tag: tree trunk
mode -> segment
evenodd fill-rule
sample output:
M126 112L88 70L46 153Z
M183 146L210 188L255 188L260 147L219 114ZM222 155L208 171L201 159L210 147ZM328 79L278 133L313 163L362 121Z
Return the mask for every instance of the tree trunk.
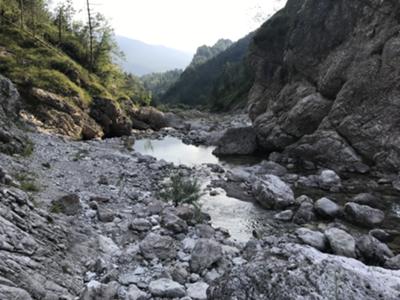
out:
M19 1L20 11L20 26L22 30L24 27L24 4L23 0L21 0Z
M62 42L62 24L63 12L63 8L61 7L59 11L58 22L58 34L59 44L63 43Z
M91 72L93 69L93 33L92 20L91 15L90 4L89 0L87 0L87 6L88 18L89 36L89 65Z

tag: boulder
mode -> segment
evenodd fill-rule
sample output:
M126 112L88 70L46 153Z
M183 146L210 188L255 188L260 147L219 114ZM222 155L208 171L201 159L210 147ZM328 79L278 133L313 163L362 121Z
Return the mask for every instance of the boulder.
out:
M107 284L104 284L94 280L92 280L87 284L86 288L82 294L79 298L79 300L93 300L97 299L112 300L118 295L118 291L119 285L115 282L111 282Z
M80 199L78 195L74 194L70 194L53 201L51 206L50 211L54 213L62 213L69 216L77 215L80 212L81 208Z
M187 285L187 293L190 298L194 300L207 300L207 290L209 286L207 283L199 281L195 283Z
M256 151L257 147L257 143L255 131L252 127L245 127L241 128L229 128L218 142L217 148L212 152L217 155L251 155Z
M172 268L171 273L172 279L177 282L181 284L185 284L190 276L190 274L187 269L185 265L184 267L182 264L178 264Z
M319 186L324 189L328 189L328 190L336 188L341 186L341 180L339 176L337 175L335 171L331 170L323 170L319 176L318 179Z
M109 138L112 137L117 137L126 136L131 134L132 127L132 123L124 113L118 106L116 102L110 99L100 98L95 98L91 106L90 111L90 115L103 129L105 136Z
M315 211L321 216L325 218L333 218L337 217L340 211L340 207L334 202L331 200L327 198L321 198L315 202L314 207Z
M126 300L147 300L149 299L149 295L143 291L139 289L136 285L130 285L129 288L126 293Z
M105 208L104 208L100 206L100 207L97 208L97 214L98 220L105 223L112 222L114 219L115 215L113 211L109 209Z
M129 226L129 230L130 229L137 232L145 232L149 231L152 227L152 226L151 222L146 219L142 218L136 218L132 220Z
M222 248L220 244L215 241L208 239L199 239L196 244L192 252L190 263L191 270L196 273L200 273L205 270L209 268L214 264L221 260L222 256Z
M175 212L169 211L167 210L162 213L161 218L161 225L165 228L177 234L182 233L186 233L188 230L188 226L186 222L175 214Z
M159 130L170 125L164 113L160 111L153 107L140 107L142 108L136 110L132 113L131 118L135 121L133 121L136 125L139 122L146 124L151 128L155 130Z
M175 298L180 298L185 296L186 294L184 287L180 284L170 279L164 278L163 278L150 282L149 286L149 290L152 295L156 297Z
M158 234L154 233L149 233L145 238L140 244L140 249L142 254L145 258L150 260L156 258L163 260L172 259L176 257L177 253L177 247L174 239L168 236L162 236Z
M375 196L373 194L367 193L360 193L353 197L351 201L352 202L362 205L367 205L373 207L377 205L378 202L379 204L379 199Z
M265 299L284 300L309 299L353 299L374 300L378 299L395 300L399 298L400 273L375 267L367 266L361 262L353 259L322 253L315 249L310 247L278 240L278 242L264 246L251 261L240 266L235 267L220 278L210 284L207 294L209 300L246 300L250 299L261 300Z
M305 201L300 204L300 205L293 218L293 222L299 225L307 224L311 222L316 220L316 217L314 211L314 206L313 202Z
M0 299L17 299L28 300L32 300L32 299L28 292L20 288L4 285L0 284Z
M298 228L295 233L301 242L307 245L309 245L321 251L326 251L327 247L327 240L326 236L322 233L317 231L313 231L307 228Z
M284 209L293 204L294 204L294 194L292 190L289 185L282 181L279 177L272 175L266 175L254 185L252 189L254 194L255 198L260 205L267 209Z
M384 265L386 261L394 256L393 252L389 249L387 245L382 243L371 235L364 235L357 240L357 248L363 261L367 264L372 265Z
M354 239L351 235L344 231L340 229L336 228L329 228L324 233L334 254L354 258L356 258L356 243Z
M384 267L388 269L395 270L400 270L400 255L398 255L391 258L390 258L385 262Z
M375 227L380 225L383 223L385 216L384 212L378 209L375 209L369 206L365 205L358 205L360 204L350 202L345 205L344 209L346 220L352 223L357 224L361 226L368 227Z

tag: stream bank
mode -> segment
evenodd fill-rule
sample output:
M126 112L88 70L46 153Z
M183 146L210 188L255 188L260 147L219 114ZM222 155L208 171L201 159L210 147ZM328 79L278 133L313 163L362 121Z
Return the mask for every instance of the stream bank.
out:
M2 170L1 200L0 298L47 299L230 299L240 290L245 291L257 278L249 279L245 286L230 284L241 269L252 270L266 252L278 249L289 258L296 253L284 250L291 245L310 244L316 237L323 240L324 252L332 252L323 233L335 227L348 231L355 242L369 231L347 223L340 217L328 221L317 216L299 226L288 210L296 215L301 207L310 207L310 201L319 200L311 191L318 190L325 195L340 195L347 181L340 179L341 188L337 191L337 182L331 182L322 189L310 186L319 182L322 174L297 174L287 166L252 158L243 158L225 161L212 155L213 146L204 146L195 160L190 153L199 153L197 147L183 143L175 137L184 135L182 131L167 129L157 133L151 132L137 134L134 147L143 148L135 150L128 147L124 138L75 142L63 137L34 132L27 133L34 146L31 156L7 156L0 153ZM364 272L365 266L349 258L320 253L307 246L292 246L303 254L297 261L300 274L312 274L313 267L322 259L335 264L337 268L356 274L375 289L368 299L373 299L379 293L394 295L394 286L400 283L400 273L370 266L368 275ZM186 177L197 178L204 183L205 194L202 199L204 215L204 220L196 220L192 208L186 206L175 208L159 200L157 196L163 181L176 171ZM256 198L254 186L260 180L267 184L271 179L278 180L280 187L293 186L295 203L286 210L286 215L276 217L283 209L263 209L260 204L250 200ZM172 145L191 150L180 157L194 161L193 165L180 165L179 155L172 156L178 160L170 162L139 153L145 150L143 138L155 139L147 149L157 151L156 147L164 148L162 141L167 136L174 136ZM297 197L307 185L311 198ZM268 258L262 258L266 267L276 268ZM384 291L376 283L389 282ZM262 292L251 299L265 299ZM312 264L306 271L303 259ZM215 159L199 164L205 157ZM343 278L343 288L351 284ZM315 292L312 287L307 287L308 292ZM226 286L225 292L221 295L221 288ZM396 234L387 230L392 238ZM325 291L318 291L323 298ZM244 296L237 299L249 299Z

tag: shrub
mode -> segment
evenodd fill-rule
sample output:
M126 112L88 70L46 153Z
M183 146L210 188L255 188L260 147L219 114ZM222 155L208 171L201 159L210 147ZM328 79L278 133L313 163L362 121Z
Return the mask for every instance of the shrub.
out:
M175 174L170 177L168 182L165 185L160 195L161 199L168 202L172 201L175 206L179 206L181 204L189 204L193 206L198 209L200 208L198 202L202 195L201 192L201 186L195 178L194 180L186 179L180 174Z

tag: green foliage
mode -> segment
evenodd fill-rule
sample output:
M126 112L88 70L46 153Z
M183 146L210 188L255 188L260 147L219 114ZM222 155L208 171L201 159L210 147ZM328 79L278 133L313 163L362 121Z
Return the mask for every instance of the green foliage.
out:
M29 140L27 140L24 145L24 148L22 153L20 154L24 157L29 157L33 154L34 150L34 144Z
M244 106L246 102L248 92L252 84L253 78L246 61L249 45L253 37L253 33L237 42L224 51L214 57L203 63L194 67L187 68L176 83L167 92L161 99L159 103L173 105L183 104L193 107L208 108L214 110L228 110L238 106Z
M124 73L118 66L113 63L113 57L120 55L113 38L113 32L106 19L100 14L95 15L93 20L94 34L94 53L93 66L88 59L88 43L89 33L87 25L77 22L72 22L74 13L71 0L60 2L53 12L49 11L44 0L33 1L23 0L24 5L23 16L23 26L21 26L21 12L18 1L12 0L0 0L0 11L4 12L4 18L0 18L0 72L9 78L21 87L37 87L60 95L67 99L77 99L81 106L87 106L94 97L105 97L115 101L128 100L137 105L151 103L150 95L144 88L139 79Z
M193 180L187 179L180 175L176 174L170 177L168 183L165 184L164 188L160 194L160 196L164 201L169 202L171 201L176 206L183 204L188 204L192 205L197 208L199 208L198 202L201 196L201 189L200 185L197 180Z
M153 102L157 104L161 96L165 94L170 87L178 81L183 71L178 69L160 73L154 73L147 75L145 75L140 78L144 85L145 89L151 91L152 97Z
M39 192L40 190L40 188L33 177L33 175L28 173L17 173L19 174L15 174L14 177L20 184L20 188L25 191L28 192Z
M49 210L50 213L59 214L61 214L63 211L63 206L58 202L52 202L52 203Z

